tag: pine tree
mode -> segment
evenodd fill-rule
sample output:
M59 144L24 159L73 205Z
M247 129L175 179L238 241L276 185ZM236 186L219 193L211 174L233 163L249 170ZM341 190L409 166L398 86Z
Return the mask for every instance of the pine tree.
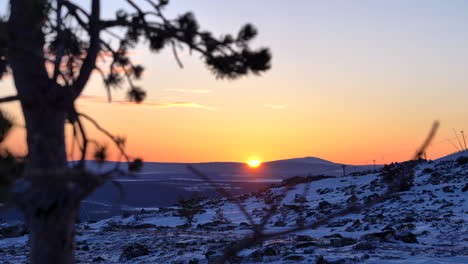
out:
M248 45L257 33L256 29L249 24L243 27L236 36L228 35L217 38L207 31L203 31L192 13L186 13L174 19L167 18L164 14L164 8L170 1L134 0L120 0L129 5L130 10L119 10L112 19L101 18L101 0L91 0L89 8L80 6L81 1L63 0L9 0L8 16L0 21L0 79L7 74L12 74L17 94L0 99L0 102L20 101L26 126L28 154L22 178L16 181L13 201L23 213L30 230L30 257L33 264L55 264L74 263L74 242L75 222L80 202L95 189L109 179L109 175L96 175L85 170L84 161L88 150L88 140L83 120L87 120L103 130L90 116L78 111L74 103L82 92L93 72L100 73L110 101L112 91L115 87L128 86L128 100L138 103L145 99L146 93L142 87L135 86L133 81L141 77L145 67L133 63L127 53L139 43L146 43L150 51L157 53L166 47L172 48L176 60L180 63L177 53L180 46L184 46L194 53L198 53L216 77L233 79L249 74L260 74L270 68L270 51L265 48L254 50ZM65 124L70 124L82 142L81 157L78 168L70 169L67 160L64 131ZM109 56L112 61L105 67L96 64L97 58ZM141 160L132 160L124 154L132 170L141 167ZM123 153L124 141L107 133ZM105 158L105 153L101 151L96 157ZM116 29L125 34L111 33Z

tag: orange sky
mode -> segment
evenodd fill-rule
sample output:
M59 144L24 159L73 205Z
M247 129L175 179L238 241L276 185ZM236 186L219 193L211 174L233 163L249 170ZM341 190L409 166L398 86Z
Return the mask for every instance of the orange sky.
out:
M297 5L284 7L280 1L254 1L248 10L230 1L222 5L213 0L205 0L182 4L176 1L168 10L169 15L191 10L199 17L203 28L211 29L217 34L236 31L244 22L251 22L258 27L260 34L253 46L270 46L274 56L272 70L261 76L251 76L234 81L217 80L204 66L197 55L190 56L186 50L181 53L184 69L179 69L169 49L159 54L151 54L141 45L132 55L133 60L143 64L147 70L139 84L148 91L148 100L142 105L131 105L120 102L125 99L125 90L115 91L116 102L109 104L103 98L105 91L98 75L94 76L77 104L80 111L91 115L110 131L127 137L127 151L133 156L143 157L147 161L193 162L218 161L246 161L254 157L263 161L308 156L314 156L337 162L353 164L386 163L405 160L411 157L428 132L433 120L441 120L441 129L428 151L428 158L436 158L456 151L447 138L457 145L452 129L462 130L468 126L468 109L466 105L468 77L468 37L465 32L468 22L462 3L433 1L390 1L386 3L368 0L352 4L346 1L322 1L298 1ZM25 152L23 128L18 127L11 134L6 146L18 153ZM14 117L17 124L22 124L21 112L15 102L0 106ZM0 96L10 95L15 92L10 78L0 82ZM103 142L109 142L88 124L89 135ZM264 12L265 5L269 5L269 13Z

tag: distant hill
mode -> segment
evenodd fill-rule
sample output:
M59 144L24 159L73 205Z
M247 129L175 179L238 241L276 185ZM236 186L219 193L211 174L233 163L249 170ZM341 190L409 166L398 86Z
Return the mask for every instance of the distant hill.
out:
M343 175L343 170L342 166L345 165L346 174L347 173L369 170L374 169L373 165L353 165L341 164L314 157L306 157L302 158L297 158L264 162L257 168L250 168L246 163L232 162L183 163L145 162L142 171L136 174L140 178L146 180L148 179L157 180L193 179L197 177L193 175L186 169L186 165L192 165L206 174L214 180L220 180L257 179L275 179L279 180L294 176L317 175L323 174L333 176L339 176ZM100 171L104 171L116 165L116 162L108 162L102 166L93 161L88 161L88 167L93 170ZM126 164L121 164L121 168L126 168Z

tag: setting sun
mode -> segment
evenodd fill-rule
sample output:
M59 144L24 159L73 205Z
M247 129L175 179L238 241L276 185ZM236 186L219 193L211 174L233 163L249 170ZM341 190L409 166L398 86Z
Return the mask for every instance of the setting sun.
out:
M247 163L249 167L255 168L261 165L261 161L257 160L249 160L251 161L247 161L249 162Z

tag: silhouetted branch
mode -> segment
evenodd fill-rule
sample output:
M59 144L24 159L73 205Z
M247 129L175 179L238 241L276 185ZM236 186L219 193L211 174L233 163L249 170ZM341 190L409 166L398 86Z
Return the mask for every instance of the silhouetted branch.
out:
M120 142L118 138L113 135L101 126L100 126L98 122L89 116L85 114L81 113L78 113L78 116L80 116L86 119L92 123L95 127L111 139L116 145L120 152L125 158L128 161L126 162L131 162L130 158L129 157L126 153L121 142Z
M86 155L87 152L88 140L84 127L79 117L77 117L75 122L77 125L77 126L82 138L82 150L81 157L79 163L79 167L84 168Z
M174 41L171 41L171 44L174 57L180 68L183 68L183 65L178 55Z
M266 233L265 228L267 222L275 213L279 203L281 203L289 190L285 190L276 204L272 205L259 225L255 224L253 217L241 203L241 201L222 188L219 187L207 176L191 166L186 166L190 171L200 178L204 180L234 202L241 210L246 217L252 223L252 234L246 236L236 243L226 248L223 256L216 260L216 263L223 264L227 262L235 256L241 251L254 245L264 240L301 231L308 229L314 229L326 224L331 220L335 218L345 216L354 213L358 213L375 205L383 202L398 194L401 190L401 185L402 181L412 181L412 176L414 172L415 162L409 162L402 167L392 183L390 183L385 193L373 199L362 204L355 203L341 210L337 211L311 223L302 225L282 231ZM439 127L439 122L435 120L428 135L412 159L414 161L419 160L434 138ZM304 192L304 196L310 190L310 181L305 187Z
M56 16L57 22L56 26L57 30L57 40L58 44L56 57L55 59L54 70L52 78L53 81L56 82L60 72L60 67L62 60L64 49L64 48L62 26L63 19L62 21L62 12L63 0L57 0L57 5Z
M92 72L95 68L96 59L100 50L100 39L99 35L101 30L99 23L100 19L100 0L92 0L91 8L91 12L89 24L89 35L90 39L86 57L83 62L83 64L80 69L79 75L73 85L74 91L74 98L76 98L80 95Z
M190 171L200 178L207 182L211 187L215 189L219 192L224 195L235 203L246 218L251 226L255 226L255 223L252 217L247 211L245 207L238 198L233 195L228 191L223 188L220 187L215 183L207 176L203 173L198 170L194 167L188 164L187 169Z
M413 160L416 160L421 158L427 148L433 140L435 136L440 125L439 121L434 121L434 122L428 135L423 143L413 158Z
M2 98L0 98L0 103L9 102L19 100L19 98L16 94L15 96L10 96Z

